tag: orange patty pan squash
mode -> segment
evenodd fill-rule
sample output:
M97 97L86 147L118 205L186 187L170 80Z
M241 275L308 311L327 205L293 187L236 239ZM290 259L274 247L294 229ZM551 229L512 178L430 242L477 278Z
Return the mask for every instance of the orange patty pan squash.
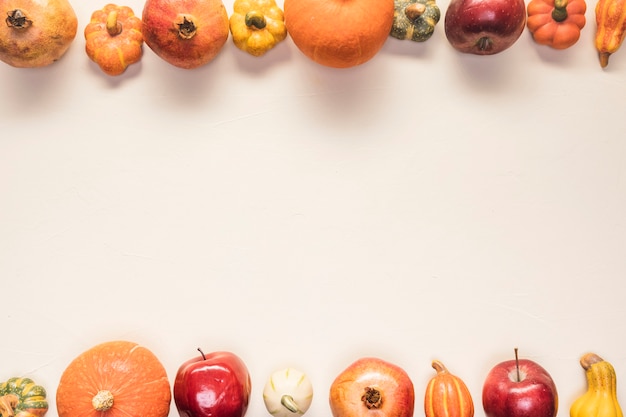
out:
M287 31L284 21L284 13L278 6L274 0L235 0L233 5L234 11L229 20L230 31L233 37L233 41L236 47L254 56L261 56L285 39L287 35Z
M91 60L98 64L102 71L108 75L115 76L123 74L129 65L139 62L142 56L143 39L141 19L134 15L132 9L126 6L119 6L112 4L108 4L103 9L96 11L92 14L90 23L85 27L84 34L86 41L86 53Z
M568 48L575 44L580 38L581 32L586 23L585 13L586 11L586 4L584 0L531 0L528 5L527 10L528 17L527 22L527 26L535 42L541 45L545 45L560 50Z

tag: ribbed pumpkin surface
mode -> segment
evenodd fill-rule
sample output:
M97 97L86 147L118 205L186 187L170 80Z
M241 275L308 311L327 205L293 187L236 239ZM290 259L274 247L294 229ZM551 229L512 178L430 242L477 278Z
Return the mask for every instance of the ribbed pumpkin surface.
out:
M113 341L97 345L81 354L71 362L62 375L57 389L56 400L59 417L165 417L169 415L171 396L170 386L164 367L151 351L132 342L122 341ZM92 400L97 394L106 391L110 392L113 397L113 403L110 409L103 411L95 410Z
M425 397L425 413L427 417L472 417L474 413L474 408L472 399L468 388L460 378L450 373L440 361L433 361L433 366L437 371L437 375L430 380L427 386Z
M393 23L394 7L394 0L284 0L284 11L285 23L290 37L303 54L315 62L326 66L338 68L346 68L362 64L374 57L383 46L388 37Z

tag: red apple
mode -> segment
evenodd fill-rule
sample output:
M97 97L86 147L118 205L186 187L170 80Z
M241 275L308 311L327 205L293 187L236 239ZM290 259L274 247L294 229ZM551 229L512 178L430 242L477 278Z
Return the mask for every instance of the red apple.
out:
M524 0L451 0L446 12L444 26L446 36L450 44L457 50L464 53L470 53L480 55L490 55L498 53L512 46L520 37L525 27L526 19L526 8Z
M412 417L414 409L414 388L411 379L403 369L395 365L377 358L368 357L357 360L337 376L330 388L330 408L334 417Z
M527 359L518 359L516 348L515 353L515 359L499 363L488 374L484 383L482 396L483 406L486 417L556 417L558 408L558 396L555 384L551 376L545 369L535 362Z
M176 376L173 389L175 403L180 415L184 417L244 417L248 407L251 389L251 381L247 367L239 357L229 352L215 352L205 355L199 348L201 355L182 364L179 369Z

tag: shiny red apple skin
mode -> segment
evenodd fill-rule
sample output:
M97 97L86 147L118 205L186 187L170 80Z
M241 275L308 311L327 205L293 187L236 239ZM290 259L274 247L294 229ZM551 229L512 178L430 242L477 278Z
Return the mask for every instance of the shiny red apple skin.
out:
M331 410L333 417L413 417L415 399L414 386L408 374L401 367L378 358L372 357L366 357L358 360L350 365L336 377L331 386L329 400ZM382 404L377 408L369 408L364 404L363 397L368 388L374 388L382 392Z
M515 360L505 361L494 366L486 378L484 383L482 395L483 406L486 417L556 417L558 409L558 395L556 386L550 374L541 366L535 362L527 359L519 359L520 381L515 380L517 373Z
M491 55L499 53L511 47L520 37L524 30L526 21L526 7L523 0L452 0L446 11L444 23L445 34L450 44L457 50L461 52L479 55Z
M174 382L173 393L176 406L181 417L243 417L248 409L251 390L251 379L245 363L235 354L221 351L198 356L187 361L180 366Z

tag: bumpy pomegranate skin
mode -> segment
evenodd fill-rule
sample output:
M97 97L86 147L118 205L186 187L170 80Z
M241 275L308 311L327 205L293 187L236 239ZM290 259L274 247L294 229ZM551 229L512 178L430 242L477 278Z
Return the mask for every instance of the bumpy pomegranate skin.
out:
M68 0L0 0L0 15L6 18L0 25L0 60L14 67L23 68L43 67L51 64L61 58L69 48L76 35L78 22L76 15Z
M144 6L142 17L144 41L160 58L177 67L185 69L193 69L206 64L214 59L227 41L229 34L229 25L227 12L221 0L147 0Z

